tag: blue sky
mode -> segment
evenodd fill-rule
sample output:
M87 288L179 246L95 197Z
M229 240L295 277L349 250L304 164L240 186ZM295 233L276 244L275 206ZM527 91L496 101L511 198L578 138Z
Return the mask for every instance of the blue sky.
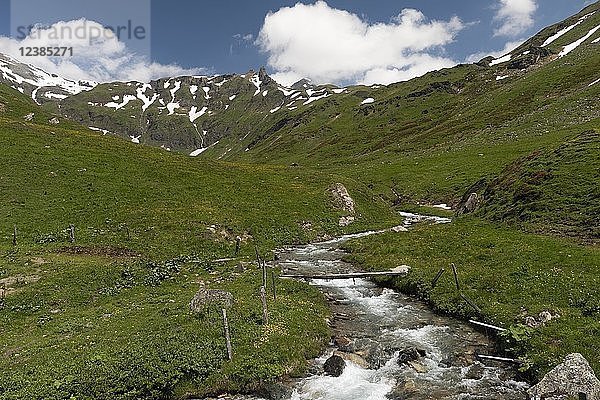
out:
M297 58L305 54L296 49L281 49L277 43L292 41L291 46L307 46L296 35L306 34L300 27L309 24L318 8L290 9L298 12L299 18L273 20L273 25L289 22L290 33L282 34L274 28L268 36L268 43L257 44L256 39L263 28L267 13L277 13L283 7L293 7L298 1L281 1L265 0L253 2L248 1L200 0L134 0L150 3L151 18L148 30L151 34L148 52L151 61L165 65L175 64L183 69L194 70L198 67L209 73L239 73L265 65L270 72L290 80L300 74L312 74L317 80L330 79L343 83L366 80L365 71L373 72L375 77L380 77L381 67L370 65L363 71L349 68L332 71L331 66L313 72L309 66L298 65ZM388 60L382 60L382 68L399 72L415 67L413 75L420 71L420 62L434 67L452 61L460 63L475 53L481 54L501 51L507 44L529 37L545 27L579 11L591 1L581 0L465 0L458 1L431 0L329 0L326 7L319 8L324 17L335 16L335 10L346 10L367 27L381 24L393 28L399 24L397 18L403 9L415 9L422 13L424 19L412 18L425 27L434 20L445 22L444 29L446 37L441 45L432 40L426 49L388 48L388 52L410 53L412 58L396 64ZM46 6L35 7L39 15L45 15L47 20L38 22L50 25L60 18L73 19L80 17L97 20L104 24L113 16L121 18L125 15L144 20L144 13L131 7L112 7L106 2L87 0L62 0L58 12L52 0L40 2ZM510 34L498 34L498 29L512 17L500 18L499 13L503 3L512 3L517 9L527 2L536 7L527 15L531 18ZM0 36L11 36L10 0L0 0ZM350 17L346 16L346 22L340 17L340 26L346 26ZM324 31L323 36L336 36L334 31ZM451 21L454 16L460 18L460 26ZM390 38L401 41L403 37L391 34ZM310 62L313 55L308 51L306 58ZM369 47L369 39L365 38L364 47ZM325 46L318 54L328 53ZM371 49L364 56L373 56ZM316 1L301 1L310 5ZM321 41L316 39L315 47L319 46ZM301 11L306 19L301 22ZM64 7L70 1L73 7ZM143 53L143 48L133 50ZM294 26L294 20L302 26ZM387 48L382 42L382 51ZM120 4L129 3L121 0Z
M153 55L162 62L178 62L187 67L202 65L211 67L220 72L241 72L255 66L266 65L266 56L260 53L255 46L240 46L231 38L236 34L258 34L267 13L285 6L293 6L298 1L216 1L164 1L156 0L152 2ZM463 60L470 54L504 48L506 38L493 37L493 23L495 2L482 0L462 0L458 1L438 0L329 0L328 4L333 7L350 11L372 22L387 22L404 8L414 8L420 10L428 17L434 19L447 19L454 15L473 24L458 35L456 41L447 47L447 51L458 60ZM581 10L585 6L586 0L544 0L539 2L539 8L535 15L535 25L522 36L531 36L544 27L561 20ZM230 45L234 45L234 52L230 53Z

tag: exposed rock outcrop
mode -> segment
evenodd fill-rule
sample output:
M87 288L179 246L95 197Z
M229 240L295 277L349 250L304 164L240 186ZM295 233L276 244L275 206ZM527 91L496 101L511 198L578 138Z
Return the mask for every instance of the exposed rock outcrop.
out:
M340 183L336 183L328 189L328 193L331 195L334 206L339 209L349 214L340 218L339 222L339 226L344 227L349 225L355 221L355 204L354 200L350 196L348 191L344 185Z
M600 382L595 375L587 360L580 353L574 353L567 356L564 362L558 365L545 376L539 383L528 390L529 400L565 400L573 398L579 398L579 394L585 394L588 400L600 400Z

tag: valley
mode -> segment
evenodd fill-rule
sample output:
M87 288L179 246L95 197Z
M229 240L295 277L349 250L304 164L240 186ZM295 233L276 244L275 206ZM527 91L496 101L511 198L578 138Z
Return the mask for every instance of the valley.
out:
M2 54L0 61L0 299L0 399L127 399L200 398L228 393L266 395L281 381L305 377L329 345L334 316L322 290L299 280L280 279L282 249L326 242L346 235L403 225L406 212L452 218L452 224L419 224L407 230L345 240L343 260L364 271L387 271L406 264L411 268L406 278L374 278L374 282L415 307L431 307L427 318L475 319L505 328L506 334L494 338L493 353L519 360L518 381L535 384L570 353L581 353L600 375L599 328L600 299L596 291L600 268L600 76L600 2L595 2L572 17L548 27L506 55L436 71L408 81L388 85L356 86L315 85L305 79L290 87L277 83L263 68L243 74L170 77L149 82L78 82L56 76ZM193 295L207 289L229 292L234 300L228 311L235 356L228 361L220 307L208 306L204 313L189 310ZM261 301L262 269L256 255L266 261L277 287L276 299L267 298L269 322L265 323ZM454 262L465 295L479 307L479 313L457 293L450 266ZM365 298L378 300L381 289L360 281L371 293ZM437 284L432 283L442 267L446 271ZM552 319L540 322L542 313L549 313Z

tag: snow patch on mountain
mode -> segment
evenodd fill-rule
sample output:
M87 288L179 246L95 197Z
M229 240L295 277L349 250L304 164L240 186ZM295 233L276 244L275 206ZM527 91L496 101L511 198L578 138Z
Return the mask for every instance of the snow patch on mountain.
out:
M562 36L567 33L590 17L594 15L596 12L594 11L582 17L574 24L562 29L555 34L548 38L542 45L542 47L546 47L547 46Z
M576 41L564 47L562 51L559 54L559 58L565 56L574 50L587 40L587 39L593 35L599 30L600 30L600 25L599 25L589 31L588 34Z
M307 99L303 104L303 105L307 105L313 102L321 99L326 98L330 96L331 95L325 92L326 93L315 96L312 96ZM314 93L315 92L311 93L314 94Z
M27 92L31 94L33 100L38 103L37 93L43 88L51 88L56 90L52 92L55 96L66 95L73 95L90 90L97 85L97 83L88 81L81 81L77 82L69 80L53 74L52 75L32 65L22 63L11 57L0 53L0 74L3 79L16 85L12 86L23 93ZM63 91L65 93L54 93L57 92ZM30 87L23 87L26 85Z
M151 91L152 87L148 84L141 84L136 90L137 98L142 101L142 112L144 112L158 99L159 95L155 93L153 93L152 97L148 97L145 93L150 89Z
M553 42L567 33L576 27L584 21L580 19L578 22L559 31L555 34L548 38L542 45L542 47L545 47L549 45Z
M261 91L261 87L262 83L258 74L254 74L250 79L250 82L257 88L256 93L255 91L254 96L258 95Z
M489 65L492 66L493 66L510 61L512 57L512 55L510 54L505 55L505 56L492 60Z
M137 99L137 97L132 95L124 95L121 103L116 103L115 101L107 103L103 106L110 108L115 108L115 110L118 110L124 108L129 102ZM116 96L118 101L119 96ZM114 96L112 100L115 100Z
M181 81L176 81L174 85L174 88L170 90L171 97L173 102L175 100L175 96L177 92L181 87Z
M196 106L192 106L189 112L189 116L190 122L194 123L198 118L205 114L208 109L207 107L203 107L202 109L198 111L198 109Z
M375 102L374 98L367 98L361 102L361 105L371 104Z
M207 150L216 145L220 142L218 141L213 144L207 147L201 148L194 151L190 153L191 158L192 157L196 157L198 156Z
M168 104L167 105L166 107L169 112L168 116L169 115L173 115L176 109L181 108L180 103L176 102L172 102Z

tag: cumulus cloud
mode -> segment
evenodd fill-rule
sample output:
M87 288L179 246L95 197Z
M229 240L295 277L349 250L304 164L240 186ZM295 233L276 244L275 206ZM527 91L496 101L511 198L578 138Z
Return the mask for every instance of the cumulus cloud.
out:
M512 41L506 43L503 49L484 52L480 52L469 55L465 60L465 62L470 63L475 63L488 56L492 56L495 58L505 55L509 53L524 43L525 39L520 39L522 40Z
M162 77L202 73L202 69L187 69L174 65L168 65L152 62L145 56L133 53L118 38L111 30L105 28L99 23L83 19L69 21L61 21L47 27L37 27L31 30L27 36L21 39L5 37L0 37L0 53L7 54L23 62L34 65L50 73L54 73L73 80L89 80L98 82L121 81L128 81L133 80L145 82ZM73 57L21 56L19 47L73 47Z
M533 16L537 8L536 0L500 0L498 9L494 18L496 22L500 24L494 31L494 36L505 36L514 37L523 33L533 26L534 22Z
M329 7L323 0L310 5L299 3L292 7L286 7L267 15L256 42L262 51L268 54L268 64L277 72L272 76L281 83L289 85L302 78L308 78L317 83L341 83L386 84L419 76L429 71L454 65L454 61L442 55L444 46L451 43L464 26L459 18L454 17L447 21L429 21L419 10L405 9L389 23L370 24L353 13Z

